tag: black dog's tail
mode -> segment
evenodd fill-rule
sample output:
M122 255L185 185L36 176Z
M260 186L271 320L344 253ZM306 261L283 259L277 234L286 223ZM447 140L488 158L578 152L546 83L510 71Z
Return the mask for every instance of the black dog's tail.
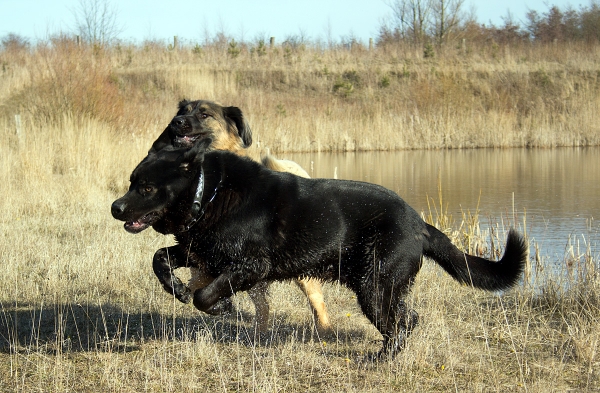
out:
M452 243L448 237L436 228L427 223L427 230L430 236L425 240L424 255L434 260L457 281L478 288L491 291L506 289L514 285L518 280L524 268L528 254L528 248L523 237L512 228L509 232L505 252L500 261L496 262L463 253Z

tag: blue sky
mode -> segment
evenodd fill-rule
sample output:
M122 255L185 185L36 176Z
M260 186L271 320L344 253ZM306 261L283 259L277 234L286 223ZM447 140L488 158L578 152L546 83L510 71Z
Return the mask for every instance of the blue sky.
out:
M118 10L118 23L124 27L120 39L141 41L146 39L169 40L176 35L182 40L201 41L207 32L212 37L216 31L222 31L238 39L252 40L258 37L275 37L279 42L287 36L303 34L311 39L327 39L328 33L336 42L343 36L353 36L365 42L371 37L375 37L382 20L391 14L386 0L308 0L296 1L274 0L227 0L209 1L197 0L192 2L156 0L111 0ZM74 22L73 11L79 4L79 0L0 0L0 37L12 32L33 40L46 38L50 34L73 31ZM544 12L548 10L548 4L563 8L569 4L576 8L581 4L589 5L589 0L576 2L563 0L548 1L544 0L511 0L499 1L479 0L465 1L466 9L474 8L479 22L499 25L509 9L516 20L523 19L528 9Z

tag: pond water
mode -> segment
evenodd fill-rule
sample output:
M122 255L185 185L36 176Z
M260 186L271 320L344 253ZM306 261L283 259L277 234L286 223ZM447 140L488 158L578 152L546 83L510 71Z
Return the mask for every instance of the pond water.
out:
M439 190L441 189L444 206L458 224L461 220L462 212L478 213L483 227L500 224L515 226L522 231L524 220L531 244L536 244L541 255L560 264L573 249L583 251L589 243L595 256L599 252L600 226L595 219L600 212L600 148L558 148L554 149L495 149L330 153L307 153L285 154L280 157L295 160L314 177L360 180L380 184L396 192L420 213L429 211L428 199L439 207Z

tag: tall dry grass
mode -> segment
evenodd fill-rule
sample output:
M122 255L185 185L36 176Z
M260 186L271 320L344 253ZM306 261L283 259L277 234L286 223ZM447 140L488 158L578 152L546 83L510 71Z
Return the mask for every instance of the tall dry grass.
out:
M78 46L67 37L58 37L25 53L0 52L3 69L0 87L1 115L9 119L18 112L35 122L43 118L55 124L65 112L92 117L126 134L144 132L158 125L164 126L173 115L178 101L183 98L216 100L228 105L238 105L247 115L260 145L274 152L295 151L325 151L460 148L529 146L538 147L599 145L600 135L596 114L599 108L597 66L600 56L599 45L568 44L502 47L481 45L463 50L448 48L433 58L424 58L420 50L404 47L377 48L371 51L358 47L352 50L278 46L259 52L254 47L241 47L235 57L225 47L184 47L173 51L157 45L100 47Z
M334 284L325 285L325 295L336 331L334 336L320 337L315 333L304 296L291 284L276 284L271 287L271 325L268 336L258 343L254 338L251 303L245 293L235 297L238 314L211 318L173 300L159 286L150 266L153 251L173 241L149 230L133 237L109 216L109 204L127 189L129 174L172 115L178 98L212 98L244 109L262 147L278 150L341 149L454 146L467 128L489 121L491 112L497 117L492 127L508 127L507 136L487 135L513 143L522 128L545 119L549 132L530 131L547 145L558 144L556 134L575 145L570 123L590 125L577 131L593 142L592 111L597 103L594 74L579 61L580 72L554 72L576 66L568 61L530 60L536 71L543 62L553 86L567 80L575 87L561 119L549 94L544 111L531 104L529 113L515 113L481 104L498 92L502 78L515 77L514 94L528 92L518 82L530 80L529 63L472 56L471 62L445 59L430 63L413 55L410 62L392 63L393 54L302 51L251 57L243 53L234 60L221 53L159 52L130 47L98 54L83 48L62 48L59 44L51 50L66 50L64 55L36 52L6 66L0 82L0 181L2 185L0 251L5 266L0 272L0 391L119 391L428 391L597 391L600 387L598 352L600 289L597 273L598 250L592 247L564 263L572 274L558 277L549 266L560 262L532 255L527 282L504 294L489 294L459 286L431 263L425 262L409 301L423 319L397 360L364 367L355 360L366 352L378 350L381 338L360 312L352 293ZM440 226L460 247L497 257L509 223L502 222L487 232L479 230L477 213L449 220L441 196L423 216ZM469 83L481 83L481 99L461 100ZM388 86L378 86L387 71L401 68L409 66L409 77L392 75ZM346 93L332 87L339 80L354 79L353 68L360 82ZM479 132L455 146L478 145ZM22 118L20 137L15 134L15 113ZM506 95L505 100L518 102L522 97ZM596 52L587 51L591 65ZM480 71L488 61L488 73Z
M252 325L253 306L245 294L236 297L238 313L228 317L211 317L198 313L189 305L182 305L162 291L150 268L151 258L155 250L173 241L150 231L134 236L126 233L109 214L110 203L127 188L127 175L144 153L152 138L121 135L100 122L65 117L59 127L48 125L36 129L26 124L27 142L19 146L10 127L3 127L0 173L3 189L0 250L5 266L0 273L0 390L7 391L233 391L436 391L596 391L600 386L597 331L600 299L597 271L598 249L589 249L570 263L572 276L555 276L551 267L558 262L532 258L528 282L504 294L489 294L458 285L432 263L426 262L408 302L422 315L422 322L396 361L363 367L356 359L380 347L380 336L362 315L351 292L334 284L325 285L325 294L336 330L335 336L319 337L314 331L304 296L291 284L276 284L271 288L272 320L268 338L257 344ZM462 248L496 257L501 253L506 227L523 223L502 222L486 232L479 229L477 213L453 219L444 211L443 194L432 203L424 218L443 228Z

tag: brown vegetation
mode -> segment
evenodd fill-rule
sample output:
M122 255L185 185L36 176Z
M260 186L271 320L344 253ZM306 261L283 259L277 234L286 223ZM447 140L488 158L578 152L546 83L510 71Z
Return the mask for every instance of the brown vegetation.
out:
M244 109L259 147L282 151L599 145L599 47L588 43L502 46L487 45L446 48L431 59L409 46L321 50L313 47L240 48L209 46L168 50L158 45L101 47L78 46L64 36L42 45L0 52L0 181L2 185L0 251L4 262L0 277L0 391L392 391L597 391L600 387L598 365L600 289L597 276L597 250L587 249L576 260L548 262L569 264L572 276L558 278L549 267L532 259L529 283L499 297L462 287L426 261L410 300L424 318L397 361L362 368L355 360L365 352L378 349L380 337L361 314L350 292L331 284L324 290L336 331L335 337L317 337L302 293L286 283L272 287L273 322L269 342L258 345L253 340L251 303L245 294L236 298L240 314L222 318L209 317L178 303L161 290L149 266L154 251L172 240L150 232L130 236L110 217L109 204L127 188L129 174L176 111L176 102L182 97L212 99ZM466 216L458 223L447 222L433 207L427 218L443 227L461 247L477 251L481 244L504 244L504 231L480 232L475 218ZM489 256L502 251L487 245ZM21 119L18 135L15 116Z
M106 123L118 133L155 136L167 124L181 98L210 99L241 107L247 115L260 147L269 147L273 152L292 151L324 151L461 148L526 146L539 147L599 145L600 135L596 115L600 107L598 65L600 46L583 42L564 44L540 44L520 43L500 46L496 43L466 44L465 48L434 48L441 53L432 58L424 58L421 50L409 45L384 45L369 51L355 44L352 50L283 45L271 48L240 45L232 55L231 46L183 47L171 50L154 45L101 47L79 46L67 37L57 37L35 48L1 52L0 116L11 123L15 114L21 114L23 122L34 127L42 119L58 127L66 114L75 118L91 118Z

